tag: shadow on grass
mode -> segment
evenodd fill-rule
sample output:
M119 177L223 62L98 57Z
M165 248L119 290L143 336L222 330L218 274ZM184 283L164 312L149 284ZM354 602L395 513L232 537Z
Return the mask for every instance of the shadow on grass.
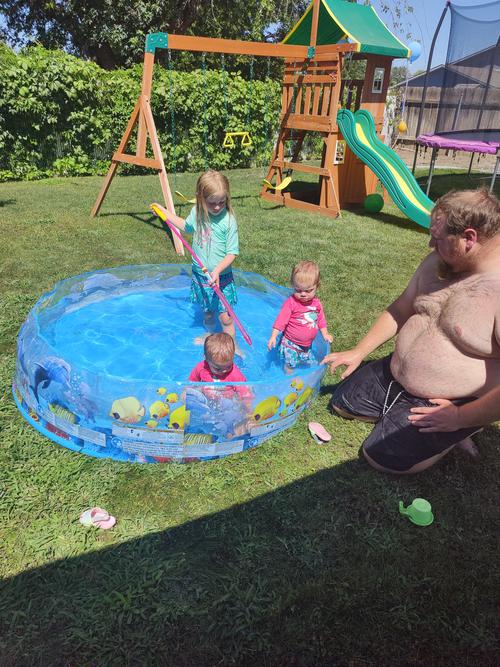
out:
M0 208L2 208L8 206L15 205L17 202L17 200L12 198L10 199L3 199L5 200L0 199Z
M410 525L398 512L398 499L409 501L419 494L433 499L432 488L443 488L450 474L456 476L453 461L424 477L401 480L376 474L363 462L356 460L341 463L246 502L174 528L29 570L2 582L0 593L0 652L2 665L213 665L218 664L324 666L400 664L409 665L493 665L494 611L491 600L492 576L485 563L491 527L488 512L470 517L458 498L452 493L438 504L435 524L424 529ZM481 573L472 586L466 585L472 559ZM478 487L473 468L465 486ZM450 554L459 555L450 572Z
M434 201L441 196L452 190L477 189L481 187L489 189L491 180L491 176L483 173L473 172L470 176L466 173L454 173L442 174L435 172L432 179L429 196ZM416 180L425 194L427 186L427 175L419 176ZM494 189L495 196L500 197L500 177L497 177Z
M424 228L406 217L401 218L401 216L391 214L384 211L375 214L367 212L362 206L352 205L343 209L344 210L349 211L365 218L368 218L378 222L382 222L403 229L408 229L409 226L412 230L425 235L429 234L428 229Z

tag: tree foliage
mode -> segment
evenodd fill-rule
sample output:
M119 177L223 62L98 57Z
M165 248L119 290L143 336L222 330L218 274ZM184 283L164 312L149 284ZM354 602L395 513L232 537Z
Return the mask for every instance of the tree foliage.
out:
M33 179L51 175L74 175L104 173L123 133L140 91L142 66L110 71L62 52L34 46L19 54L0 46L0 180ZM170 71L156 64L151 104L167 171L199 171L209 167L223 169L267 164L270 158L279 121L281 83L273 79L247 81L238 74L207 69L188 72ZM227 149L222 146L226 130L251 132L252 146ZM140 168L124 165L121 172L137 172ZM135 152L134 136L127 150Z
M45 0L0 0L0 11L4 17L3 38L16 47L36 42L50 49L61 48L75 55L92 60L105 69L130 66L142 60L145 38L148 33L160 31L181 34L261 41L267 39L278 41L300 16L308 5L307 1L293 0L130 0ZM185 58L179 62L186 68L193 65L192 59Z

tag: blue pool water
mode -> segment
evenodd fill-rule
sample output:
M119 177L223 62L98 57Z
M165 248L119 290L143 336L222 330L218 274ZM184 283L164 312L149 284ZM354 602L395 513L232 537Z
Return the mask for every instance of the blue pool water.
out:
M190 279L187 275L182 286L166 289L159 285L157 290L138 291L132 294L115 295L111 293L108 298L67 311L50 323L44 333L45 340L72 366L86 369L90 372L137 380L147 380L159 382L187 380L192 367L203 358L203 345L194 341L206 334L201 309L189 301ZM275 377L283 374L275 352L268 353L267 343L274 320L283 301L279 293L272 299L262 299L262 295L247 287L239 287L238 294L237 315L252 338L253 345L249 347L237 331L237 340L244 357L237 356L235 360L248 381L262 380L262 374Z

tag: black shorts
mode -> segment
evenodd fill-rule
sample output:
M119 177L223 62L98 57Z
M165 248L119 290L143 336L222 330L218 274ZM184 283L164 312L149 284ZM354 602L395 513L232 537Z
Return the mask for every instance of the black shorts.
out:
M398 472L405 472L417 464L443 452L451 446L480 430L477 426L450 432L421 432L407 420L412 407L433 406L430 401L410 394L394 379L390 371L390 356L363 365L336 387L330 402L330 408L338 407L354 417L365 417L373 419L376 423L371 433L363 444L363 448L370 458L384 468ZM475 399L469 398L454 402L460 404Z

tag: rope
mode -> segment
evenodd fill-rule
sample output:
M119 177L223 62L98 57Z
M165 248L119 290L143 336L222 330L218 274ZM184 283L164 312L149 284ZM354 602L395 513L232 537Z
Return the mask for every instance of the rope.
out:
M172 148L172 159L173 179L174 191L176 188L176 174L177 168L176 164L177 160L177 149L175 117L175 93L173 73L173 67L172 62L171 51L169 48L167 53L168 65L169 93L170 117Z
M222 84L223 90L224 112L224 131L228 131L228 88L227 83L228 73L225 68L225 56L222 52L221 57Z
M265 150L267 151L271 140L271 124L269 120L270 114L270 72L271 60L269 56L267 59L266 79L265 83L266 87L265 108L266 137L266 146Z
M205 171L209 170L208 169L208 134L207 111L207 106L208 92L206 70L206 54L204 51L202 54L202 68L203 78L202 76L203 84L203 121L204 129L203 127L204 143L204 155Z
M254 66L254 57L252 56L250 63L250 71L249 88L247 102L247 104L245 130L250 132L250 121L253 93Z

